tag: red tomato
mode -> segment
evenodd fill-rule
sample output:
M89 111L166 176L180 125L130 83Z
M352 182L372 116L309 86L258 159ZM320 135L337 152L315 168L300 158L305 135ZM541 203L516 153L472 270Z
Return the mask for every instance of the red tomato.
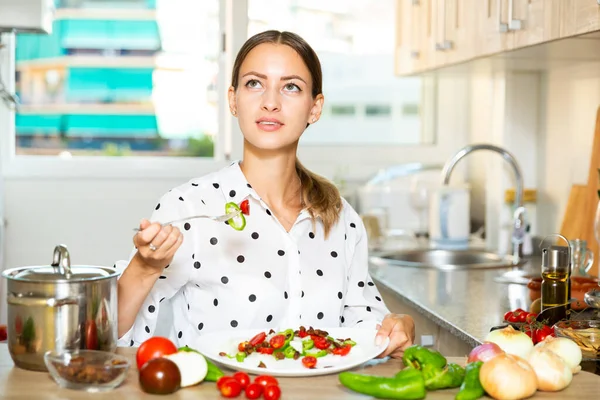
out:
M282 348L285 343L286 337L283 335L276 335L270 339L269 344L275 349Z
M517 311L508 311L504 316L504 320L510 322L514 323L518 322L524 322L524 320L522 321L520 321L520 318L521 312Z
M249 343L249 342L245 341L247 342L242 342L238 344L238 351L240 352L244 352L246 347Z
M247 215L249 215L249 200L245 199L247 200L242 201L239 206L242 213L242 214Z
M298 336L301 338L303 338L309 335L308 334L305 330L300 330L302 331L299 331Z
M314 346L319 349L322 350L326 349L330 347L330 343L329 342L326 338L320 337L315 337L314 342Z
M312 356L307 356L302 359L302 364L307 368L314 368L316 365L317 361L316 357Z
M85 348L89 350L99 350L98 336L96 322L93 320L88 320L85 324Z
M252 383L247 386L245 390L245 394L248 399L259 399L263 392L263 386L259 384L255 383Z
M216 383L217 388L219 389L221 388L225 381L230 380L234 380L236 379L232 376L223 376L219 378Z
M248 375L245 373L240 371L233 374L233 378L235 378L241 385L244 390L250 383L250 379Z
M350 351L352 346L348 344L346 345L344 345L338 348L334 348L333 350L333 354L343 356L347 355Z
M256 383L264 387L271 385L278 385L278 383L277 379L269 375L260 375L255 378L254 383Z
M281 395L281 391L278 385L268 385L264 390L264 396L265 400L276 400L280 399Z
M274 350L272 347L259 347L257 350L258 353L265 354L273 354Z
M139 370L145 363L151 359L161 357L167 355L177 353L177 348L169 339L162 337L151 337L151 338L142 343L136 353L136 363Z
M266 334L265 332L261 332L253 337L250 341L251 346L255 346L263 342L264 342L265 338L266 338Z
M543 341L546 337L550 336L554 336L554 331L553 327L545 326L541 327L543 328L536 329L532 338L534 342L536 344Z
M537 314L535 313L528 313L526 317L526 318L525 322L529 324L530 324L536 321Z
M526 322L526 320L528 313L526 312L519 312L517 315L517 322L521 322L522 323Z
M221 396L228 398L238 397L242 390L241 384L235 379L224 380L220 388Z

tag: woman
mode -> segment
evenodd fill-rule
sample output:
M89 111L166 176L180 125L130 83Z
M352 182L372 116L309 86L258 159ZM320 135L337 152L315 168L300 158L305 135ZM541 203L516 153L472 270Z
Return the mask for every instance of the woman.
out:
M320 327L344 326L377 329L376 343L389 336L390 344L381 357L389 355L397 357L414 341L414 322L410 316L389 313L368 273L366 232L361 219L330 182L304 168L296 158L298 142L305 129L320 119L323 103L321 67L317 55L303 39L289 32L267 31L251 37L241 48L234 63L231 86L228 92L230 111L237 118L244 137L243 161L175 188L162 196L150 220L164 222L198 214L219 215L224 213L226 203L248 200L250 212L245 229L239 232L226 224L204 219L194 219L178 226L161 227L158 222L141 221L140 230L134 237L135 250L118 283L120 344L138 345L153 334L159 306L164 299L171 299L173 310L173 338L181 345L190 344L202 333L227 329Z

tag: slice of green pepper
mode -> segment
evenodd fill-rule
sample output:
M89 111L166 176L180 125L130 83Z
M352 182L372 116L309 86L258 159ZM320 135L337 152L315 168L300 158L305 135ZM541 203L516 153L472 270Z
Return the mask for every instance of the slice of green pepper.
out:
M225 206L225 213L228 214L235 212L238 212L238 215L232 218L227 221L229 226L236 230L240 231L244 229L246 225L246 221L244 216L241 212L240 207L236 203L232 202L228 202Z

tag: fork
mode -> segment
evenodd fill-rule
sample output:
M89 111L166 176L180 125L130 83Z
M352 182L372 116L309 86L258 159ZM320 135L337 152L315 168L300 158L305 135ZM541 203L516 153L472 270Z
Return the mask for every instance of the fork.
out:
M165 226L174 224L194 219L205 218L213 220L219 222L223 222L232 219L241 214L241 210L239 210L226 214L217 216L203 215L199 215L191 216L171 221L167 222L161 224L161 226ZM133 231L140 231L140 228L134 228Z

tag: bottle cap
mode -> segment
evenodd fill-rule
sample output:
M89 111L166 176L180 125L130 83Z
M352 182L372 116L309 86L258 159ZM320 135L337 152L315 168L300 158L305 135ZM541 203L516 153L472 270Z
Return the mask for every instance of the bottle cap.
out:
M549 247L542 249L542 266L545 270L547 268L554 269L568 269L570 262L570 257L569 248L566 246L561 246L553 245Z

